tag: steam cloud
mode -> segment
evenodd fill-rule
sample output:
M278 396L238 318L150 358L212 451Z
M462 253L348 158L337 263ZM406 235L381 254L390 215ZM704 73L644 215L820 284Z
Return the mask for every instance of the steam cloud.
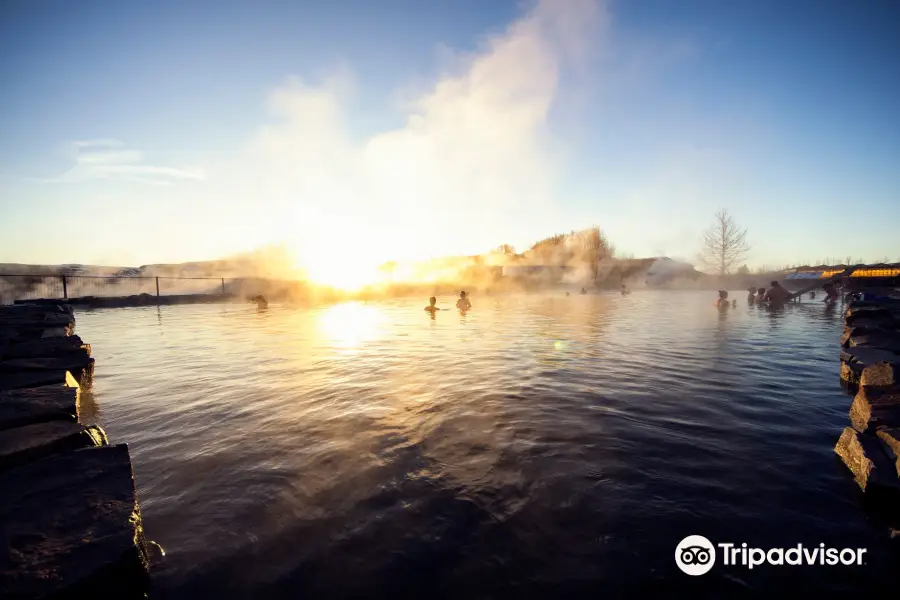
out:
M547 116L556 98L562 69L576 64L594 42L605 20L603 5L593 0L541 0L525 15L485 42L480 52L460 58L458 72L439 78L431 88L410 103L404 127L356 140L346 126L345 111L353 96L352 78L342 70L316 86L295 78L269 95L269 107L278 120L258 133L242 161L246 178L229 186L246 196L260 198L269 213L260 217L259 239L282 240L299 250L303 262L315 262L322 251L331 253L332 262L342 268L374 268L384 260L415 260L438 256L483 252L507 240L500 238L509 230L526 231L535 239L546 233L554 206L551 189L555 174L554 142L547 127Z

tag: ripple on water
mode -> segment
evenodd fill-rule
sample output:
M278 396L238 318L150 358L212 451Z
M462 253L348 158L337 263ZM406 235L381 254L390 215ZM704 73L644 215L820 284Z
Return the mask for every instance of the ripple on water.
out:
M431 321L414 299L309 309L273 305L263 314L251 306L186 306L83 312L78 315L78 332L91 343L97 363L91 413L114 440L130 443L146 529L169 553L156 582L162 597L488 597L595 597L598 588L647 595L685 588L693 595L716 596L778 588L821 594L861 587L877 589L893 578L882 528L866 521L855 489L831 450L846 420L849 400L837 386L839 315L816 305L793 306L778 314L743 305L724 314L711 309L709 294L647 292L624 296L483 298L465 318L450 310ZM688 533L767 547L824 542L869 548L870 564L860 569L723 570L688 582L673 566L672 549Z

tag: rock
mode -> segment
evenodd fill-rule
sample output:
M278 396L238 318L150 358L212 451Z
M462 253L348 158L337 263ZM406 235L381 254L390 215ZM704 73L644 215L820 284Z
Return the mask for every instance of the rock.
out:
M877 430L876 434L887 449L888 456L893 461L898 477L900 477L900 428L892 427L884 427Z
M900 481L897 477L894 467L884 452L883 447L878 438L872 435L862 434L848 427L843 432L835 447L835 451L852 473L856 482L865 493L868 499L883 501L888 504L900 501Z
M847 347L850 338L853 337L874 334L900 335L900 331L880 327L860 326L845 326L840 341L842 347Z
M858 385L862 370L857 363L856 369L846 362L841 363L840 375L842 382L848 384L852 391L853 386Z
M887 362L876 362L863 368L860 375L860 385L872 387L887 388L900 386L900 362L893 363Z
M0 361L0 372L42 371L49 370L59 370L80 371L92 365L94 361L85 350L79 349L67 355L60 357L41 357L17 358Z
M0 596L7 600L31 598L92 598L125 599L143 597L148 583L148 565L140 512L135 493L132 470L127 445L116 445L76 450L48 457L2 473L0 479L3 501L0 505Z
M841 349L840 356L841 360L847 367L847 369L841 368L841 376L845 381L852 382L851 375L858 381L864 367L873 364L881 362L887 362L891 363L896 362L900 363L900 356L889 351L875 348L861 347Z
M881 306L862 306L850 305L845 312L845 324L852 325L862 324L862 322L869 321L883 325L889 325L894 323L894 315L890 310Z
M6 390L54 385L78 388L80 383L66 370L58 370L56 371L39 371L8 374L10 373L0 373L0 390Z
M854 398L850 411L850 419L854 429L860 432L872 431L878 426L900 426L900 391L893 389L885 390L861 385Z
M8 343L0 349L0 359L45 357L65 355L70 352L78 352L84 349L90 354L89 345L83 343L82 339L75 335L16 343Z
M852 348L857 347L867 347L885 350L896 354L900 354L900 334L878 333L871 333L867 334L850 336L844 347Z
M88 447L107 445L107 438L102 429L96 426L86 427L72 421L51 421L0 431L0 471L20 466L28 462L58 453Z
M74 353L69 356L61 357L13 359L0 362L0 373L54 372L61 370L67 370L79 384L87 384L93 375L94 359L90 357L86 351L82 350L79 355Z
M35 313L8 315L0 315L0 325L34 329L41 329L50 326L66 326L74 323L75 319L71 314L54 312L50 313L43 311L39 313Z
M78 399L79 391L76 387L50 386L20 389L8 391L0 391L0 430L2 430L55 420L77 421L78 411Z
M71 335L72 331L69 327L52 327L44 329L40 337L42 339L54 337L58 337L67 336Z

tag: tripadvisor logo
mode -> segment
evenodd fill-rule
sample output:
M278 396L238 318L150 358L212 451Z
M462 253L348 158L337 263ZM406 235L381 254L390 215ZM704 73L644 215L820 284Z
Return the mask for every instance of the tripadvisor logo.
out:
M714 544L704 536L691 535L680 541L675 550L675 560L678 567L685 573L692 576L702 575L710 571L716 562L718 548L722 566L741 566L751 570L760 565L782 566L817 565L815 566L858 565L864 564L863 557L868 550L864 548L831 548L822 544L809 548L801 544L788 548L772 548L767 550L751 547L746 544L724 543Z
M716 554L713 544L705 537L698 535L690 535L682 540L676 548L675 555L675 560L677 565L684 573L694 576L702 575L708 572L715 564Z

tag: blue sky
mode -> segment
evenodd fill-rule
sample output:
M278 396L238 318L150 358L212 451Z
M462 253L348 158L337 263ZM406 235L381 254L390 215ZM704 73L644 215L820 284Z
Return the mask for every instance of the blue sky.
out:
M345 268L352 263L481 252L504 242L521 247L551 233L598 224L623 253L694 258L715 210L726 207L749 232L751 265L814 262L828 257L900 260L900 4L889 2L544 1L222 2L12 1L0 4L0 75L4 82L0 120L0 262L137 264L215 258L273 243L287 243L304 265Z

